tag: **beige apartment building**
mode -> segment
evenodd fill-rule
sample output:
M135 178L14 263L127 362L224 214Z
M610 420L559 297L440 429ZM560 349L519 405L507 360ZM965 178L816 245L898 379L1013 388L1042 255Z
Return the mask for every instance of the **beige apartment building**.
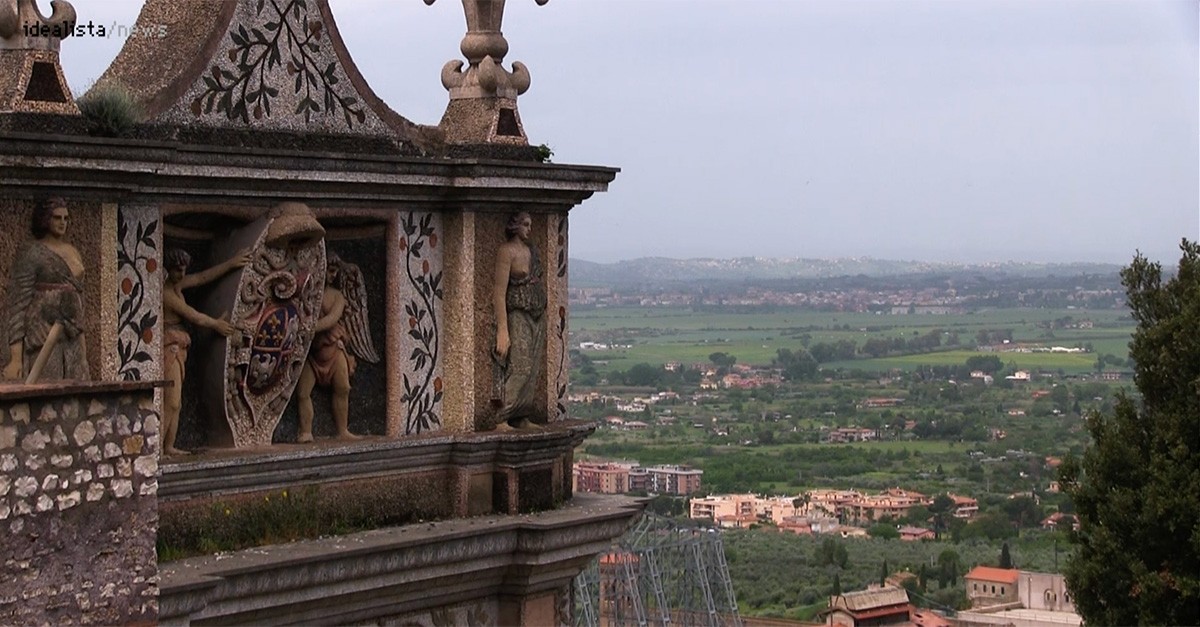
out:
M745 527L757 521L757 509L758 497L752 494L732 494L690 499L689 514L690 519L709 519L722 526L735 527Z

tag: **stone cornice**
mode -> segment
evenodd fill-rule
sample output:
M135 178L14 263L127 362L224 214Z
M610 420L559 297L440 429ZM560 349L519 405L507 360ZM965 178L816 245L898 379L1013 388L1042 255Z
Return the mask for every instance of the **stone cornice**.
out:
M151 202L227 202L232 199L252 203L259 198L265 206L286 198L301 199L313 205L393 205L398 202L434 209L510 209L506 205L523 205L526 209L566 210L606 187L617 176L617 168L479 159L420 158L382 154L326 153L186 144L23 133L0 133L0 185L11 192L27 187L32 193L52 189L65 193L110 195L115 201L132 195Z

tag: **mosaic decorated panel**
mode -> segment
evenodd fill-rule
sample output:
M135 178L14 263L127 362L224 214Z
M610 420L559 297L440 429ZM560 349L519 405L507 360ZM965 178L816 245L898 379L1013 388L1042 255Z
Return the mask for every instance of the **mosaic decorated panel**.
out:
M439 241L442 227L440 215L432 213L410 213L401 218L400 247L402 254L400 274L403 314L392 322L401 324L403 333L401 353L405 366L400 375L405 415L404 434L415 434L442 429L441 407L443 396L442 340L443 256Z
M161 333L160 309L162 280L161 258L162 250L162 232L158 208L153 206L121 206L118 211L117 236L117 325L117 377L122 380L149 380L161 377L160 337Z
M170 116L182 123L199 121L217 126L298 129L328 132L386 132L384 125L363 101L350 80L337 55L317 3L304 0L260 0L240 3L218 52L209 68L189 90L178 106L188 110L173 111Z
M550 292L551 314L549 321L551 328L548 354L550 363L552 407L549 415L553 421L566 417L567 409L566 401L569 369L568 317L568 216L564 213L552 217L550 221L553 229L550 239L555 271L550 281Z

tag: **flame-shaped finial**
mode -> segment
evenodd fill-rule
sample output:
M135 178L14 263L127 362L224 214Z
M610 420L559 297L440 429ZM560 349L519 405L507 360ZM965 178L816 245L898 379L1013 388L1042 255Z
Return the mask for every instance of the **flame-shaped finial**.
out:
M515 98L527 90L530 82L528 69L522 64L514 62L512 72L503 68L502 63L508 51L508 43L501 32L501 28L506 0L463 0L467 31L459 46L467 61L467 66L463 70L463 62L456 60L449 61L442 69L442 84L450 93L451 99L490 97ZM545 5L549 0L534 0L539 5ZM429 6L437 0L423 0Z
M38 8L35 0L0 0L0 50L42 50L59 51L61 40L71 35L75 28L76 12L72 5L65 0L55 0L51 1L52 13L49 17L42 16Z

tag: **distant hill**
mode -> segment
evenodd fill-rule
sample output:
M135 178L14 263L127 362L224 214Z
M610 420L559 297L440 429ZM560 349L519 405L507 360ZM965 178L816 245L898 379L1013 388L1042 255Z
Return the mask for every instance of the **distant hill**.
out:
M1057 263L1001 262L974 264L941 262L901 261L866 258L815 259L762 257L673 259L658 257L648 257L610 263L599 263L578 259L570 259L570 281L573 286L629 286L700 282L749 282L797 279L817 279L855 276L880 277L935 274L971 274L996 278L1039 277L1054 276L1063 277L1090 274L1115 274L1121 269L1119 265L1096 263Z

